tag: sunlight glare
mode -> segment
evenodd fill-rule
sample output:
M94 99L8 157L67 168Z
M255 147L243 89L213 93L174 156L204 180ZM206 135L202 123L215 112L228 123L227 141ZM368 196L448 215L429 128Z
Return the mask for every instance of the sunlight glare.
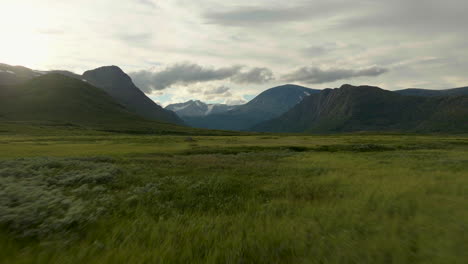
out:
M47 64L50 53L50 45L49 36L40 32L41 27L47 27L48 23L47 15L43 12L41 12L32 6L24 3L11 1L7 3L2 3L0 15L0 24L3 25L2 30L2 37L0 43L0 62L15 65L21 65L34 68Z

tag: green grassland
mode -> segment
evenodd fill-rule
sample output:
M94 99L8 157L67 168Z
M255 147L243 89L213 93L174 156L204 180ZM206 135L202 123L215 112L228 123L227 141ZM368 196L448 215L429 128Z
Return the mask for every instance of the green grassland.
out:
M57 128L5 127L0 130L0 263L468 263L468 136L374 134L322 135L266 135L218 136L142 135L75 130L71 128Z

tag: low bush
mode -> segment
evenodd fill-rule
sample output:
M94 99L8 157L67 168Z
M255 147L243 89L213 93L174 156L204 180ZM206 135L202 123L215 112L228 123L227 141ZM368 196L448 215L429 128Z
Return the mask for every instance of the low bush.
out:
M107 192L107 185L114 181L119 172L115 165L104 162L102 158L90 159L32 158L34 159L21 159L0 161L0 225L5 226L7 230L23 237L37 236L42 237L59 232L66 232L72 227L82 225L93 221L104 212L111 202L110 196Z

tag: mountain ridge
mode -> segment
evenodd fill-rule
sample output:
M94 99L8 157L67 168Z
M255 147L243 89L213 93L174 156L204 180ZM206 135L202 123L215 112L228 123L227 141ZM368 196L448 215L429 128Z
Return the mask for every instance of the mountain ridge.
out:
M290 110L279 117L259 124L252 127L250 131L265 132L312 132L327 133L365 131L420 131L427 132L452 131L468 131L468 119L468 97L464 96L444 97L427 97L407 96L372 86L358 86L344 85L336 89L326 89L319 93L308 97ZM446 112L458 112L456 119L451 119L446 116ZM447 126L447 119L459 124L455 126Z

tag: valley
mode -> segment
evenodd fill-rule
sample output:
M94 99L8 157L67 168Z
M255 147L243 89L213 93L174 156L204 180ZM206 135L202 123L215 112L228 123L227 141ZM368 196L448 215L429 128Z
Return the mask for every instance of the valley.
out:
M91 0L69 1L47 0L13 0L1 2L0 81L0 264L468 264L468 52L468 1L454 0L354 0L227 1L217 0Z
M377 87L344 85L339 88L316 90L296 85L283 85L266 90L243 105L208 104L195 100L162 108L146 96L121 69L115 66L100 67L80 75L65 71L38 72L23 68L1 65L8 76L0 87L0 263L244 263L345 263L349 262L370 263L457 263L468 258L466 251L468 215L465 209L468 198L468 101L463 89L439 90L437 94L423 90L388 91Z

